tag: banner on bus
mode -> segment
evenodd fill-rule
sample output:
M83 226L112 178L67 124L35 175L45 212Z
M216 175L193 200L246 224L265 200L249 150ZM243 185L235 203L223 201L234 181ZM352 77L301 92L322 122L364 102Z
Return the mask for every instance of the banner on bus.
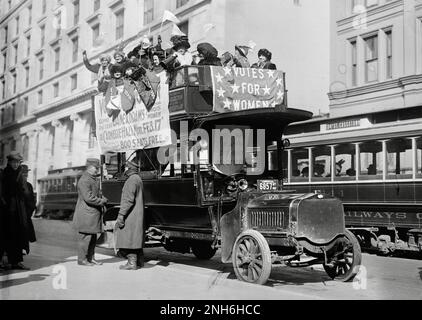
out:
M171 145L171 136L169 110L169 89L165 73L161 73L159 77L155 88L156 92L155 103L151 106L146 107L145 97L141 97L135 86L127 81L122 82L114 86L110 86L106 95L99 95L95 97L96 132L100 150L102 154L109 152L125 152L143 149L148 149Z
M227 112L247 110L251 109L270 108L275 108L275 106L283 104L284 100L285 87L284 80L284 75L282 71L274 70L268 70L248 68L211 67L214 98L214 111L219 112Z

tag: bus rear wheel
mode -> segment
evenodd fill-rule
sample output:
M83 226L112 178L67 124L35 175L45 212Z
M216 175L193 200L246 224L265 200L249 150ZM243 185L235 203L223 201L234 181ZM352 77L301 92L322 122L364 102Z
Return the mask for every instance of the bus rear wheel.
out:
M336 261L334 261L332 265L324 265L324 268L329 277L337 281L347 282L353 280L359 271L359 266L360 268L362 258L361 249L359 242L353 233L348 230L345 230L345 236L346 240L345 249L342 254L338 256Z

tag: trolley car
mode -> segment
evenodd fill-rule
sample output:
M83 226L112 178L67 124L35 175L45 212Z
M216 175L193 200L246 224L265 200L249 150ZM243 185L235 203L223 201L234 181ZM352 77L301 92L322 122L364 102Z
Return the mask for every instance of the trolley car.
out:
M344 205L346 226L356 235L365 249L373 249L385 254L390 254L396 251L422 252L422 107L409 108L344 118L334 118L325 117L313 119L300 124L292 124L286 131L285 137L291 141L291 147L283 153L285 186L300 192L309 192L317 190L330 194L342 200Z
M294 267L322 264L330 277L344 281L351 280L357 274L361 260L361 249L356 237L345 228L343 203L337 198L320 192L303 192L291 191L283 185L282 166L283 150L287 145L282 135L288 124L311 119L312 113L289 108L285 105L279 105L274 108L256 109L224 113L213 113L210 68L197 66L178 69L178 80L170 89L171 128L177 133L177 141L172 147L177 149L177 154L182 153L180 123L185 122L190 130L201 129L209 134L210 140L206 143L200 139L189 142L189 163L170 162L164 165L158 161L156 150L140 150L136 152L141 167L140 174L143 178L146 220L148 228L147 237L161 241L165 249L173 252L192 253L199 259L211 259L220 248L223 263L232 263L238 279L249 283L264 284L268 279L273 265L284 264ZM241 138L248 140L248 129L255 133L252 140L259 139L259 130L265 129L265 137L258 143L247 146L242 161L222 165L215 162L213 156L218 148L228 144L236 145L231 138L225 142L214 131L227 129L233 133L235 128ZM104 217L105 222L109 224L117 218L124 178L122 169L126 158L124 154L104 155L101 159L107 169L112 158L118 160L117 172L102 181L103 195L109 199L109 207ZM192 82L192 71L203 75Z

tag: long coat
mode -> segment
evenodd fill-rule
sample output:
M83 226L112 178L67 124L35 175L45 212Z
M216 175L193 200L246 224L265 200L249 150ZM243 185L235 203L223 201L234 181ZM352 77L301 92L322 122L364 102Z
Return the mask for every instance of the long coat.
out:
M89 234L95 234L103 232L101 219L102 213L101 207L102 201L98 179L94 177L87 172L84 172L78 183L78 198L74 214L73 221L75 229L80 233Z
M6 167L3 174L2 181L2 195L5 202L4 211L2 214L2 232L4 232L3 245L6 249L11 251L18 250L24 250L29 254L29 242L36 242L34 228L31 219L27 212L26 207L24 189L25 191L24 182L21 176L21 168L15 171L10 167Z
M125 226L121 229L116 229L116 248L123 249L139 249L143 248L145 240L144 219L144 209L143 186L142 178L134 171L126 173L130 175L123 188L119 214L125 216Z

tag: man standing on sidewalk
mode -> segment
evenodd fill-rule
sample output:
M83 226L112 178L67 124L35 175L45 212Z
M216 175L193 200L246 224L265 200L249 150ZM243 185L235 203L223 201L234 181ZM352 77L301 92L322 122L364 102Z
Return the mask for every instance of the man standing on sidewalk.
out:
M126 164L127 170L125 174L128 178L123 188L119 214L116 223L116 230L115 234L116 238L116 248L119 248L123 256L127 256L128 261L126 265L120 266L120 270L136 270L143 267L144 261L143 248L145 239L144 220L144 210L143 187L142 179L138 173L139 167L136 163L129 161Z
M107 199L100 195L100 187L98 177L100 166L100 161L97 159L87 159L86 170L83 174L78 183L78 198L73 219L74 226L78 233L78 265L88 266L101 265L101 263L95 260L95 249L97 238L97 234L102 232L102 207L107 203Z

